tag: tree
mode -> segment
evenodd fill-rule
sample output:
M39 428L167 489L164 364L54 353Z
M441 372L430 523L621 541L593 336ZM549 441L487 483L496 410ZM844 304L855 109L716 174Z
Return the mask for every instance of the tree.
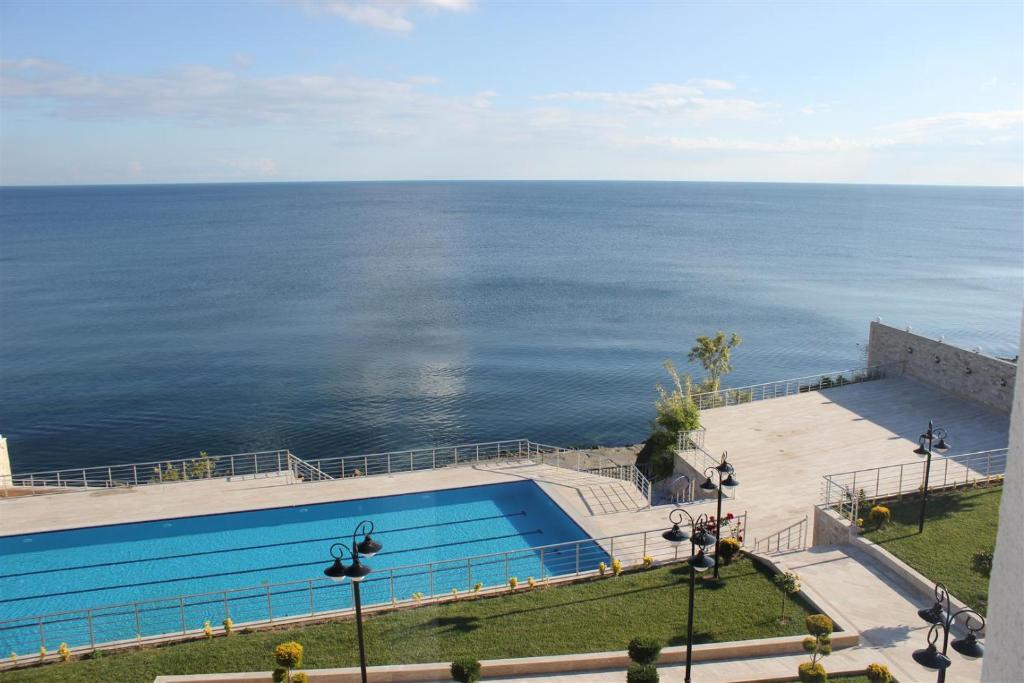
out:
M681 378L671 360L665 360L664 366L672 380L671 392L660 384L655 385L659 397L655 400L656 416L652 424L652 432L638 456L637 463L647 462L651 463L654 480L670 476L674 469L674 455L680 432L696 429L700 426L698 408L691 398L693 383L688 375Z
M690 362L699 361L707 373L707 377L703 387L705 391L718 391L720 387L720 381L722 377L732 371L731 352L742 343L742 339L734 332L727 338L725 333L719 329L714 337L702 336L697 337L696 343L691 349L687 357Z
M774 583L779 587L782 593L782 607L780 621L785 621L785 609L787 596L798 593L801 589L798 574L791 572L786 572L775 575L773 579Z

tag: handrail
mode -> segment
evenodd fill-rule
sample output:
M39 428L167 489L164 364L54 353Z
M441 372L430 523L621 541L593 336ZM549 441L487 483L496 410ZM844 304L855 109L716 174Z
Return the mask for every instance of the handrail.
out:
M752 402L842 386L885 378L891 370L902 367L902 361L871 366L815 374L794 378L694 394L690 397L700 410Z
M845 518L856 520L861 500L875 500L879 498L898 497L920 490L924 483L926 462L923 458L918 460L878 467L825 475L822 480L821 505L830 508L838 508ZM933 456L928 479L929 488L942 489L1000 477L1006 472L1007 448L1001 448L950 456Z
M754 552L763 552L768 553L772 552L772 541L775 541L775 553L788 552L793 552L805 549L807 545L808 519L806 515L804 518L764 538L759 538L755 540L753 548ZM785 536L785 549L783 549L783 536ZM796 537L794 543L794 532ZM762 551L762 544L765 545Z

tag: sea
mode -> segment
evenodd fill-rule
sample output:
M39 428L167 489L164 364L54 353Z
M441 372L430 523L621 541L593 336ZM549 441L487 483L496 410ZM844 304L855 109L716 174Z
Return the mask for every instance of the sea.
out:
M725 384L734 386L861 367L870 320L876 319L1000 357L1017 356L1024 287L1024 192L1017 188L718 183L577 182L361 182L0 188L0 434L6 435L15 471L23 472L281 448L311 458L520 437L563 445L617 445L637 442L647 435L666 358L699 377L685 358L696 336L722 330L743 337Z

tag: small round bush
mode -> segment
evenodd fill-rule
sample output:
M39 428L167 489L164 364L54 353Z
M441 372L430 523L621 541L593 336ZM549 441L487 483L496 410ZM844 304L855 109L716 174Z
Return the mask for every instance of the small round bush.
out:
M725 538L720 541L719 549L723 562L727 565L731 564L732 561L739 552L741 548L740 542L734 538Z
M654 664L657 660L660 654L662 648L662 644L654 638L638 636L632 639L628 646L628 652L630 659L639 664Z
M308 683L308 678L307 673L302 672L292 674L292 683Z
M992 550L981 551L974 554L972 560L972 564L974 571L986 577L990 577L993 566L994 554Z
M632 663L627 672L627 683L658 683L659 677L656 667L652 664L646 664Z
M876 505L870 509L868 517L877 530L889 523L891 519L891 512L889 508L881 505Z
M822 664L818 663L804 662L799 665L798 670L799 680L803 683L827 683L828 679L828 675Z
M833 622L828 616L821 614L812 614L805 617L805 624L807 632L814 636L819 636L831 634L833 630Z
M478 660L470 657L456 659L450 666L450 672L453 679L460 683L474 683L480 680L481 666Z
M278 645L274 651L274 658L278 666L288 669L295 668L301 666L303 655L303 646L297 642L289 641Z
M869 664L865 672L866 676L871 683L893 683L894 678L886 665L882 664L873 663Z

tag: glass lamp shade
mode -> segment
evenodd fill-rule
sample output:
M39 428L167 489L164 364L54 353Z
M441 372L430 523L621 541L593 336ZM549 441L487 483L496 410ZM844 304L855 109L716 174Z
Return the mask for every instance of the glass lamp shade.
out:
M347 567L342 563L340 559L335 558L333 564L322 573L335 582L343 582L347 577Z
M358 553L364 557L370 558L377 554L381 550L382 546L379 542L373 540L371 536L367 534L364 539L356 547Z
M984 645L978 641L973 631L967 635L964 639L957 639L952 642L952 648L965 657L971 659L975 659L982 658L984 654Z
M913 452L919 455L927 455L928 451L924 444L923 438L922 441L919 445Z
M366 576L370 574L372 570L368 565L357 561L345 569L345 575L354 582L361 582Z
M723 474L731 474L734 470L733 466L729 463L724 461L715 467L719 472Z
M703 572L715 567L715 561L709 557L701 549L697 555L689 560L690 563L693 569L698 572Z
M937 603L930 608L918 610L919 617L927 623L932 624L942 624L946 619L946 615L940 603Z
M705 482L700 484L700 488L707 491L713 491L717 490L717 486L713 483L710 477L707 477Z
M739 485L740 482L730 473L722 483L721 485L726 488L733 488Z
M913 651L912 657L919 665L932 670L946 669L951 663L949 658L938 652L934 644L930 643L926 649Z
M933 450L943 453L947 451L951 448L951 444L946 441L944 437L939 439L938 443L933 446Z
M665 540L674 545L680 544L689 539L689 534L681 529L678 524L673 524L673 528L663 533L662 536Z

